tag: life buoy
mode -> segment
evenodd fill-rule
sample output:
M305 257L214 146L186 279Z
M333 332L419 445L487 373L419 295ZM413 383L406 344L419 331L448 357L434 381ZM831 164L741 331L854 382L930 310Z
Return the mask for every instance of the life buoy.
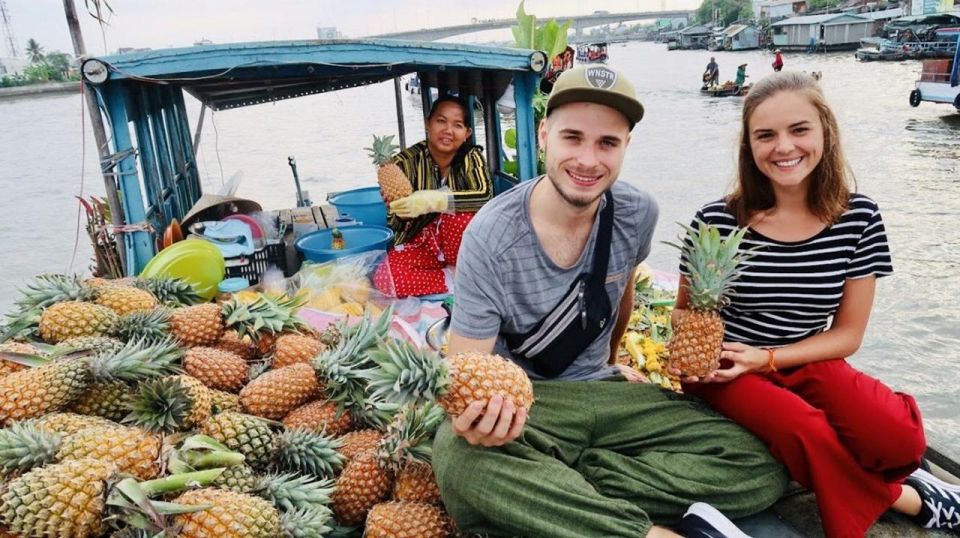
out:
M909 98L909 102L912 107L917 107L920 105L922 97L921 93L919 89L914 89L910 94Z

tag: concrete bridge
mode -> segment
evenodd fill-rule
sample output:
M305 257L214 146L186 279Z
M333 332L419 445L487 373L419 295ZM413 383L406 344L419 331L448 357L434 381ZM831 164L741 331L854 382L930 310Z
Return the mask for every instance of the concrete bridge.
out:
M689 19L694 13L690 10L664 10L662 11L652 11L617 13L598 13L567 17L552 17L562 24L568 20L573 21L571 27L576 30L576 35L580 36L585 28L638 20L662 18L672 18L685 17ZM395 39L405 39L431 41L458 35L496 29L508 28L516 24L516 18L505 19L485 20L471 24L450 26L381 34L371 37Z

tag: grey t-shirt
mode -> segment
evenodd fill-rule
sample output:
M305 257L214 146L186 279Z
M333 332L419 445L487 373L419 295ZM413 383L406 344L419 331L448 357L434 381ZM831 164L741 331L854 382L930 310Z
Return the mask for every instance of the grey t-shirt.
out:
M560 268L548 257L533 229L529 214L530 198L534 185L542 178L526 182L497 197L483 207L465 230L458 257L455 281L456 304L453 312L452 329L466 338L485 339L500 335L494 351L517 362L532 378L539 378L525 361L511 355L501 334L526 334L557 305L574 280L582 273L591 269L599 222L598 211L589 239L578 261L570 268ZM616 182L612 187L615 209L606 288L614 309L611 319L616 319L616 310L634 268L648 256L659 209L650 195L627 184ZM617 374L616 369L608 364L611 332L616 323L609 323L601 334L557 379L576 380L602 379Z

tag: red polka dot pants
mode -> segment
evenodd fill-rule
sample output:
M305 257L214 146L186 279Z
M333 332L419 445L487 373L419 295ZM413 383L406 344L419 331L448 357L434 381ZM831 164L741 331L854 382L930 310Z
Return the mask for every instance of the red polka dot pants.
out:
M446 285L444 266L455 266L463 232L475 213L465 213L443 214L439 216L409 241L390 250L384 261L375 272L373 282L377 289L387 295L394 295L399 298L444 293L449 291Z

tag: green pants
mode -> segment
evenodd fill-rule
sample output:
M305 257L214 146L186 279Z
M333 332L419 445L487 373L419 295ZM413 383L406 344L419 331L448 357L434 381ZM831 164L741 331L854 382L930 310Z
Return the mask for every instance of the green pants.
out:
M714 413L697 400L668 392L655 386L617 381L534 381L535 402L521 438L501 447L472 446L453 432L449 421L442 425L435 440L433 465L446 507L462 531L493 536L519 536L535 538L644 537L653 524L669 525L677 522L692 502L708 502L733 519L756 513L775 503L789 482L782 466L774 460L760 441L735 424Z

